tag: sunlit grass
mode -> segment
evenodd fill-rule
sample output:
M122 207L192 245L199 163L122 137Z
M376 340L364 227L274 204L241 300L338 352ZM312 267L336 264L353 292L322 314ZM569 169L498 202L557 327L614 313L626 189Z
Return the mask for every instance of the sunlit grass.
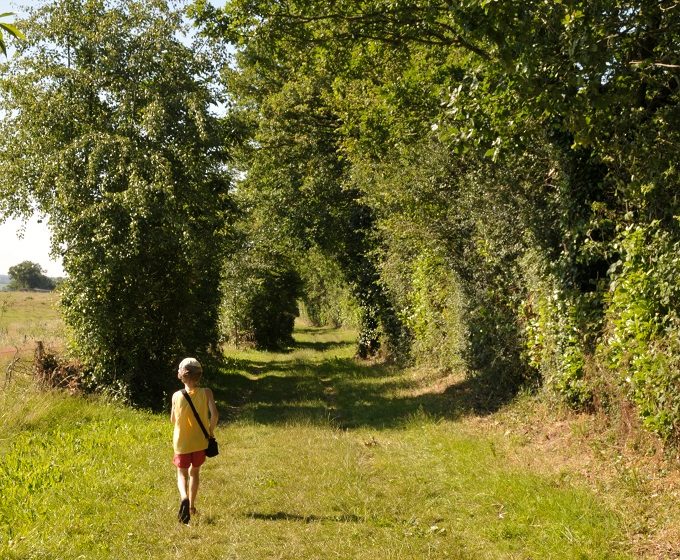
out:
M58 306L59 296L57 292L8 292L0 291L0 371L5 369L9 362L16 357L24 358L32 357L37 341L42 341L47 347L56 348L63 348L63 322L59 313Z
M555 476L521 470L507 461L507 445L498 433L482 434L461 423L445 397L412 396L413 377L395 368L355 363L352 332L309 329L297 332L298 345L288 352L231 351L226 370L208 381L215 390L224 420L217 431L221 454L203 467L198 517L186 528L175 520L178 502L171 456L171 427L166 416L134 411L96 399L71 398L56 392L40 393L25 380L16 380L0 397L0 419L6 428L0 440L0 558L36 558L271 559L433 559L626 558L620 519L587 490Z

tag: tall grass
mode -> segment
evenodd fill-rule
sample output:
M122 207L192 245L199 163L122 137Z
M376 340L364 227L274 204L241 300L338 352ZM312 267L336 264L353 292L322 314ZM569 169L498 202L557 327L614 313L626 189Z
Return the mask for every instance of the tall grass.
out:
M217 431L221 454L204 465L198 507L201 513L186 527L176 521L178 501L171 458L171 427L167 417L127 409L98 399L72 398L56 392L40 393L26 380L17 380L0 395L0 419L5 427L0 443L0 559L108 558L195 559L471 559L627 559L621 519L588 491L559 477L512 468L503 437L491 433L483 435L465 426L448 395L418 395L410 390L413 380L405 372L381 366L360 365L352 360L352 332L318 329L297 330L297 347L288 353L271 354L230 350L226 368L205 381L214 388L224 420Z
M63 322L59 314L58 305L59 296L57 292L6 292L0 291L0 367L3 371L14 358L28 358L32 356L37 341L42 341L47 347L58 348L63 348Z

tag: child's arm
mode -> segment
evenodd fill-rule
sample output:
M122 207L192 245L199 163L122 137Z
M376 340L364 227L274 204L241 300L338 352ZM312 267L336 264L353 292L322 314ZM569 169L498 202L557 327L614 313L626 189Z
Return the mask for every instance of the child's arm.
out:
M210 420L209 433L212 437L218 421L219 416L214 397L213 393L210 389L206 388L206 395L208 400L208 404Z
M171 402L171 408L170 419L171 423L173 423L174 424L176 419L175 418L174 399L174 395Z

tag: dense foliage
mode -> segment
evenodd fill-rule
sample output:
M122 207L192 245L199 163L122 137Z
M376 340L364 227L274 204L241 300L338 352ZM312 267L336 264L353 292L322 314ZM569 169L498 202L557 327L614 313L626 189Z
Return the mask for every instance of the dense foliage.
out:
M303 286L301 301L303 318L313 326L352 327L358 327L360 322L360 311L347 284L343 279L342 271L336 261L323 254L320 250L312 248L304 253L297 263Z
M197 0L190 10L213 51L187 47L176 38L181 19L161 2L66 1L39 14L3 88L1 208L12 213L29 212L34 201L48 215L71 280L65 296L66 315L81 353L89 358L96 379L109 386L121 380L141 393L152 392L146 371L161 371L178 352L207 348L218 340L218 309L222 338L276 348L288 344L299 300L312 323L357 323L360 331L358 356L386 355L471 373L491 407L523 384L542 385L572 406L615 411L622 399L634 403L645 426L669 442L680 435L678 252L680 245L677 154L680 150L680 6L671 0L515 1L506 0L406 1L228 0L222 8ZM225 240L232 201L239 207L238 251L225 260ZM208 107L222 86L228 91L225 118L217 120ZM228 144L235 184L231 190L224 155Z
M11 62L11 78L2 81L2 172L0 176L1 209L12 214L31 213L33 203L49 217L55 251L61 254L68 279L63 291L64 317L72 333L74 350L90 372L90 383L142 404L159 407L182 355L205 355L218 341L219 284L230 210L229 179L224 170L225 143L219 123L209 107L215 102L213 54L182 43L182 16L159 0L127 2L64 0L39 9L25 25L28 39Z
M277 43L263 34L255 38L238 53L238 70L226 66L223 76L233 101L232 112L243 127L246 140L238 160L245 175L237 189L243 204L250 217L251 231L297 261L302 261L307 251L319 251L335 262L359 309L360 335L359 356L375 355L381 345L381 332L396 349L401 329L400 322L390 304L372 255L380 243L374 236L376 215L362 199L361 190L352 184L348 162L342 153L343 134L337 113L324 98L339 72L333 65L341 60L326 59L328 66L317 70L307 62L306 46L294 45L284 52Z
M273 350L285 348L293 343L292 336L295 318L299 315L298 301L301 296L301 280L290 259L280 253L261 247L251 246L242 248L226 265L222 289L223 293L221 317L221 330L223 338L231 343L251 345L263 349Z
M529 380L543 383L574 406L610 408L623 397L635 402L646 425L666 439L677 437L680 418L678 404L676 263L679 207L677 199L680 108L680 7L672 1L518 2L481 0L450 2L393 1L231 0L219 11L206 2L195 2L195 12L206 33L236 47L236 61L225 73L237 110L247 115L252 130L246 166L249 186L261 207L290 222L290 235L313 243L338 262L363 311L364 333L381 333L415 358L448 367L463 366L488 382L488 391L501 393Z

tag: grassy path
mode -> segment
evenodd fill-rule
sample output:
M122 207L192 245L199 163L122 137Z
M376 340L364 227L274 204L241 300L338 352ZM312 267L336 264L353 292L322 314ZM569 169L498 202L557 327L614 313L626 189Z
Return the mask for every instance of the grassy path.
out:
M0 419L6 428L0 442L0 559L106 558L281 559L586 559L626 558L620 519L586 490L558 477L521 469L509 459L507 443L500 435L479 432L460 420L464 411L450 393L420 392L409 373L380 366L360 365L352 361L352 333L319 329L299 329L296 350L283 354L233 351L227 370L206 380L214 389L224 420L217 432L222 454L204 466L198 518L187 528L176 523L177 501L170 447L171 428L167 418L57 394L40 394L18 382L0 394Z

